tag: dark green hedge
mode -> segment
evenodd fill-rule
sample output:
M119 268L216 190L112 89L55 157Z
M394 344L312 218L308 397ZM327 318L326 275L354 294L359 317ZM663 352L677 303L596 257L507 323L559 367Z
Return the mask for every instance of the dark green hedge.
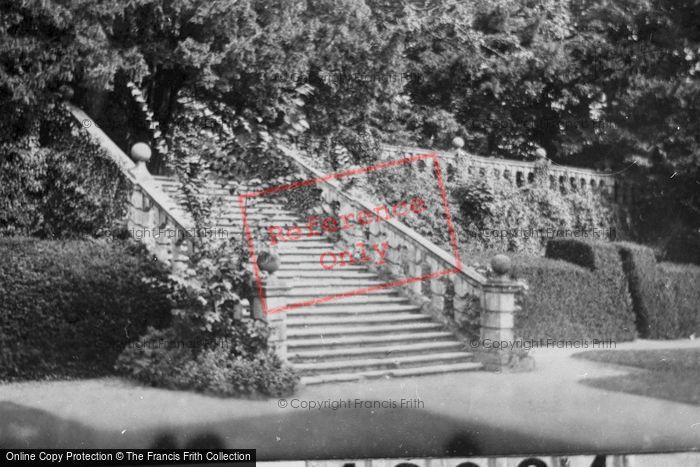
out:
M521 255L512 256L514 276L527 280L529 289L522 299L522 308L515 316L516 335L525 339L584 340L605 340L612 339L616 341L632 340L635 336L634 320L629 307L619 308L621 301L615 296L618 292L615 287L608 287L596 272L574 264L561 260Z
M149 326L166 326L170 319L170 304L167 298L167 275L162 266L147 256L143 247L129 242L83 241L52 241L29 238L5 238L0 240L0 322L0 379L15 379L78 376L93 376L112 372L116 358L128 342L137 340Z
M0 142L0 236L29 236L45 238L82 238L118 227L125 214L125 209L130 191L130 184L118 167L68 114L55 110L46 113L45 119L35 134L10 142Z
M638 244L621 242L616 244L618 248L627 273L637 322L637 326L640 336L655 339L665 339L686 337L700 332L700 267L690 265L667 263L657 263L654 251L650 248Z
M636 318L637 329L641 337L659 337L659 331L665 326L664 319L660 319L660 313L664 307L663 300L659 289L656 258L652 249L645 246L627 242L618 242L617 246L628 278L629 288Z
M658 266L660 294L662 298L658 301L664 306L659 309L655 322L656 326L651 328L650 337L661 338L675 338L688 337L693 334L700 335L700 267L689 265L666 263L661 262Z
M562 260L522 254L508 254L512 261L512 275L527 282L529 289L520 299L521 310L515 313L515 333L519 338L530 339L579 340L605 340L612 339L618 341L630 340L635 337L634 320L630 306L624 306L622 315L618 308L620 302L616 288L606 284L603 278L596 271ZM488 264L495 253L486 253L478 254L470 253L464 255L473 264ZM588 248L580 250L583 258L589 257L594 258Z
M587 269L592 275L585 284L586 295L581 297L581 306L591 308L585 316L593 316L596 322L588 324L590 329L617 340L633 339L636 333L635 318L627 278L617 246L611 243L571 239L555 239L548 242L546 250L546 257L570 262ZM561 294L577 294L584 285L574 280L567 284Z

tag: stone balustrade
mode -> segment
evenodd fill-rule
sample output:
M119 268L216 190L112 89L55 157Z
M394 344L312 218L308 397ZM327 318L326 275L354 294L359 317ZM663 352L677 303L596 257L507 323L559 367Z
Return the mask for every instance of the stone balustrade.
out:
M484 157L468 154L462 150L450 151L435 151L411 147L384 145L382 149L382 157L386 159L397 159L419 154L436 153L444 163L448 174L452 171L461 171L466 174L478 174L485 175L489 173L510 183L514 183L519 186L533 182L538 175L538 166L536 162ZM550 163L547 170L550 187L569 191L590 191L614 197L616 201L622 201L621 197L626 191L621 190L618 181L614 175L603 173L590 169L558 165Z
M464 321L464 313L475 312L472 302L477 302L482 310L479 343L474 345L475 336L461 335L463 339L472 341L471 349L478 350L485 339L513 340L513 314L515 310L515 297L522 289L523 285L509 279L506 270L494 279L487 278L472 268L465 266L455 257L396 219L392 218L382 222L373 222L360 228L341 230L334 240L342 246L352 248L360 241L378 244L387 241L389 246L383 265L373 266L387 282L400 287L402 292L436 320L455 330L456 324ZM321 190L321 208L330 217L338 218L344 214L363 210L374 211L371 204L348 194L339 181L326 176L311 166L293 150L287 148L286 153L305 176L318 181L317 187ZM489 369L501 369L513 362L508 351L483 348L477 355Z
M174 272L184 275L188 267L188 259L194 246L190 235L194 230L192 221L177 213L174 201L161 190L157 182L152 178L147 169L146 164L150 157L150 149L143 143L137 143L132 150L132 159L128 156L107 136L84 111L66 102L67 108L79 123L95 140L104 150L106 155L115 162L132 186L132 191L129 202L126 219L127 230L135 238L141 241L158 260L170 266Z

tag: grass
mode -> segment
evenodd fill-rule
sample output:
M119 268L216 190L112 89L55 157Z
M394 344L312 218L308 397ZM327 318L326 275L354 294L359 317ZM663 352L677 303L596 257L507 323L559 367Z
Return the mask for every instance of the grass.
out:
M603 350L578 353L574 357L606 363L628 366L642 369L648 371L637 371L621 376L585 379L583 383L601 389L625 392L644 396L665 399L677 402L700 405L700 349L659 349L657 350Z

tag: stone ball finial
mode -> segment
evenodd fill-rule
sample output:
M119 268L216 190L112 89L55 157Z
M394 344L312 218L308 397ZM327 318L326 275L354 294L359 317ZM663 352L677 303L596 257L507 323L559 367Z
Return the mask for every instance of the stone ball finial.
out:
M539 147L535 152L536 156L541 159L543 159L547 157L547 151L543 148Z
M501 276L506 275L511 269L511 259L507 256L503 254L498 254L492 258L491 263L492 270L498 275Z
M452 146L457 150L461 149L464 147L465 143L463 138L459 137L455 137L452 141Z
M140 142L134 144L131 149L130 154L132 159L137 162L146 162L150 160L152 153L150 147L146 143Z

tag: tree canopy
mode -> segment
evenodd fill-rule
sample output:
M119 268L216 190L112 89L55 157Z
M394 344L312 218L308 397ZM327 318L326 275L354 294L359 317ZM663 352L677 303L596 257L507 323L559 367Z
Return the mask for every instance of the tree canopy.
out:
M0 132L8 142L36 129L42 111L75 91L76 99L88 102L98 92L115 92L127 79L145 90L150 109L166 135L178 131L171 127L188 110L181 98L197 100L233 118L235 133L242 141L254 134L256 148L282 130L287 137L304 131L351 145L368 139L445 148L454 136L462 136L473 153L526 160L542 147L555 162L615 170L634 169L664 182L682 208L681 216L697 228L700 83L700 3L696 0L475 0L147 0L0 0Z

